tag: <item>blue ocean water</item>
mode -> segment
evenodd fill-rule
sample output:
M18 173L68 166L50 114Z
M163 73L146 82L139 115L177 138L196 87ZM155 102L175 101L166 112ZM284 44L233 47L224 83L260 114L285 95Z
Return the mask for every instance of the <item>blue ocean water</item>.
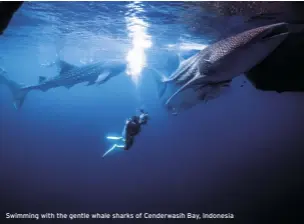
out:
M301 139L303 128L303 95L294 93L259 92L249 83L239 88L245 77L235 79L228 94L206 104L202 103L176 117L168 115L158 100L155 83L144 67L150 65L169 75L178 65L177 53L186 55L193 50L199 50L228 32L244 24L243 17L218 17L195 7L186 6L180 2L26 2L15 15L0 42L0 67L6 70L11 79L27 85L36 84L40 75L52 77L58 74L57 67L47 68L43 64L56 60L56 53L60 52L61 59L78 66L115 59L124 60L128 65L128 73L112 79L100 86L87 86L80 84L68 90L64 87L53 89L47 92L33 91L28 94L21 110L17 111L12 104L12 96L8 88L2 85L0 89L0 102L1 154L0 167L1 189L2 212L74 212L177 212L234 213L247 214L252 206L271 192L278 197L282 197L281 189L276 183L297 181L300 176L299 166L301 157L292 157L296 152L292 150L297 144L303 146ZM131 151L117 151L104 158L100 157L112 145L104 137L109 134L120 134L126 118L132 116L140 106L148 111L152 119L137 138ZM195 21L195 15L204 14L205 23ZM291 172L297 177L288 179ZM200 25L205 32L198 32Z

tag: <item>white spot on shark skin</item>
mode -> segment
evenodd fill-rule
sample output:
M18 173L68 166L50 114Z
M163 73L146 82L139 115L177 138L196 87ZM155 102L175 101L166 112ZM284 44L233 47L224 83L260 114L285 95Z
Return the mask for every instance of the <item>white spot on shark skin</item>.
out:
M110 73L109 71L106 71L104 72L98 76L95 82L95 83L99 84L97 83L100 83L104 81L104 79L106 79Z
M89 58L85 59L80 59L80 63L83 65L91 64L95 61L94 60L93 58Z
M133 82L137 85L141 74L142 69L146 66L146 58L145 49L152 47L152 42L150 37L147 33L147 28L150 25L136 15L139 13L143 13L145 11L142 7L140 2L133 2L126 5L130 10L125 14L127 15L125 19L127 24L127 28L129 32L129 36L132 40L132 49L130 49L126 57L127 64L128 62L126 73L132 78Z

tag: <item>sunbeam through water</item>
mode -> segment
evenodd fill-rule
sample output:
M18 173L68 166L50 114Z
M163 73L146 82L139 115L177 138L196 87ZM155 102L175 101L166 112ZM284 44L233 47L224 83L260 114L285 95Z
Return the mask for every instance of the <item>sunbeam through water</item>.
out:
M146 60L145 49L150 48L152 45L151 37L147 33L147 29L150 25L138 16L140 13L144 12L140 2L133 2L127 5L128 11L125 18L126 19L127 29L129 33L129 37L131 38L132 42L132 48L128 52L126 59L128 64L127 69L127 73L132 79L136 86L138 84L142 69L146 66Z

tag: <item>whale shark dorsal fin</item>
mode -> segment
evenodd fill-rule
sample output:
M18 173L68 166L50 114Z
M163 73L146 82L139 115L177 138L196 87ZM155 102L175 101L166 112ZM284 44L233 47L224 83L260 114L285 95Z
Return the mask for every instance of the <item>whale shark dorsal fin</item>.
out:
M66 75L68 73L66 72L75 68L77 68L77 66L70 64L62 60L59 61L60 73L58 74L62 75Z
M48 79L44 76L39 76L38 84L39 83L40 84L47 80Z

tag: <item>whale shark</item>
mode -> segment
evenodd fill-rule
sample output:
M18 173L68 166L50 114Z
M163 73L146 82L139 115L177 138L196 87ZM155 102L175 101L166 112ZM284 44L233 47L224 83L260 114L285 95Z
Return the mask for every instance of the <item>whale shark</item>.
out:
M58 60L56 63L59 68L59 74L53 77L48 78L44 76L39 76L38 83L33 85L24 86L17 83L9 78L3 68L0 72L0 83L8 86L11 91L13 95L13 103L16 109L20 109L22 106L26 96L30 91L35 90L39 90L45 92L50 89L60 87L64 87L68 89L72 87L77 84L86 82L88 86L96 84L97 85L103 84L113 77L118 75L122 73L126 70L127 64L121 61L117 61L99 62L82 66L79 67L68 63L62 60Z
M185 60L181 56L178 68L168 77L155 69L150 68L157 84L158 95L162 103L169 112L175 115L179 112L190 108L202 101L205 102L218 97L223 94L225 89L230 86L232 79L248 71L262 61L282 43L289 34L288 23L277 23L248 30L221 40L212 44Z

